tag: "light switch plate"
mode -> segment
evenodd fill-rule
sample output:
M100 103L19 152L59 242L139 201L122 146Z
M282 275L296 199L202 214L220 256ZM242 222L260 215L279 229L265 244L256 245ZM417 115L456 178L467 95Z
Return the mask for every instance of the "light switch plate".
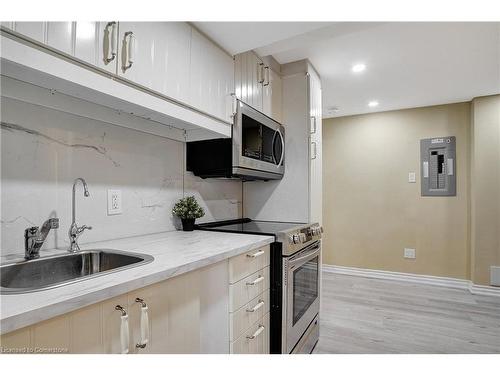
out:
M417 258L416 257L416 250L411 248L405 248L404 251L404 258L413 259Z
M408 177L408 182L411 183L416 183L416 172L409 172Z
M108 190L107 209L108 215L113 215L122 214L122 199L121 190Z

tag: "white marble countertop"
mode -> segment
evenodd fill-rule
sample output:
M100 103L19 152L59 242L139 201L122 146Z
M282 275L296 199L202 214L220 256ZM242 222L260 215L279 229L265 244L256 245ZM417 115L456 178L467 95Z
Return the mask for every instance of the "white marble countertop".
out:
M81 245L82 250L95 248L110 249L148 254L155 258L151 263L55 288L37 292L0 296L0 334L6 333L116 296L218 262L273 242L273 237L265 236L202 231L185 232L174 231L92 243ZM42 256L65 253L66 250L43 251Z

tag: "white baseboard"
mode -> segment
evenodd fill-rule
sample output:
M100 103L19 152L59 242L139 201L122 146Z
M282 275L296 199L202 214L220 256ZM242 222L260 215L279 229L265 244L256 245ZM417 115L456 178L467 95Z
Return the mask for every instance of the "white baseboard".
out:
M488 286L474 284L473 285L471 281L469 288L469 291L473 294L479 295L496 296L500 298L500 287Z
M397 281L408 282L465 290L469 291L473 294L481 295L500 296L500 288L473 284L470 280L436 276L415 274L378 270L350 267L323 264L322 266L322 270L327 273L341 274L346 275Z

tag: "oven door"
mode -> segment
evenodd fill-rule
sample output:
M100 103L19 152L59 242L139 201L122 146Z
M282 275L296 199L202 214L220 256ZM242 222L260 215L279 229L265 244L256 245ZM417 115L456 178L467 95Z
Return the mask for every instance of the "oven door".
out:
M234 119L233 130L233 171L236 175L239 173L237 169L255 171L256 175L261 174L267 175L271 178L280 178L284 175L285 139L285 131L283 126L277 122L251 107L241 101L237 101L237 111Z
M282 345L286 346L286 353L290 353L302 336L311 322L319 312L319 291L321 260L321 243L318 241L308 247L289 257L284 259L284 274L286 274L284 282L285 287L284 294L286 297L285 310L284 315L286 315L286 327L285 331L286 339L282 341Z

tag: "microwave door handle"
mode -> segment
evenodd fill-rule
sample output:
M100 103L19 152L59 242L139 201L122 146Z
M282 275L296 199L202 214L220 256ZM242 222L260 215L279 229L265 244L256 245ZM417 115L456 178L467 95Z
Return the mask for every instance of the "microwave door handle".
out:
M277 165L276 155L275 154L274 145L277 133L277 131L275 131L273 135L272 141L271 143L273 147L272 153L273 163Z
M282 146L282 150L280 160L278 164L277 163L277 167L280 167L282 164L285 152L285 145L283 136L279 129L277 127L275 135L277 133L279 134Z

